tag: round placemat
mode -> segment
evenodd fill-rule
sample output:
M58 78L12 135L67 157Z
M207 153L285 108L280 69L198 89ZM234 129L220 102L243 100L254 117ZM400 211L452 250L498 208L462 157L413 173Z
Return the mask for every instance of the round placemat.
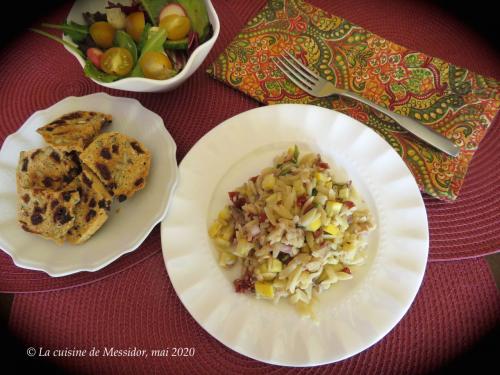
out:
M464 259L487 255L500 251L500 195L497 190L500 185L500 149L498 141L500 137L500 118L497 116L472 161L459 197L454 203L447 203L425 196L424 201L427 209L430 234L430 261L442 261Z
M101 270L94 272L81 272L64 277L53 278L43 272L24 269L15 266L9 256L2 252L0 255L0 292L10 293L42 292L63 289L95 282L101 280L132 267L150 258L161 251L161 242L158 224L148 237L138 249L121 257L116 261Z
M224 346L203 330L186 311L177 297L162 264L161 255L157 254L134 268L93 284L56 292L15 295L9 326L13 334L20 339L24 347L42 348L52 352L57 349L100 350L100 355L93 357L46 357L64 370L71 373L127 374L148 373L194 374L201 373L234 374L270 373L277 374L351 374L356 373L379 374L422 374L436 370L471 347L499 323L500 309L500 296L485 260L479 259L430 264L421 289L413 305L400 323L381 341L358 355L337 363L318 367L294 369L264 364L240 355ZM136 356L143 349L149 356ZM110 350L122 355L110 356Z

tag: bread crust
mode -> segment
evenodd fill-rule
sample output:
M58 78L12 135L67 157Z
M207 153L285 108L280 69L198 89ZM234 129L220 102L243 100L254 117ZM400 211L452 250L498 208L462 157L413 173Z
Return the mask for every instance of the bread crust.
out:
M71 151L82 152L100 132L102 127L112 122L112 116L104 113L84 111L76 111L64 115L37 130L37 131L44 139L48 144L62 151L71 152Z
M117 197L120 202L129 198L138 191L144 188L146 184L146 179L149 173L151 162L151 154L142 143L133 138L117 132L110 132L99 135L80 155L82 162L90 168L101 180L111 195Z
M53 148L49 146L45 147L21 152L16 172L17 187L36 189L48 189L56 191L64 189L81 171L81 167L78 158L75 154L69 154Z
M81 174L75 180L74 184L80 195L80 200L75 209L75 219L73 227L69 229L65 239L72 244L81 244L85 242L101 228L108 218L108 214L111 204L112 198L98 178L88 167L84 166Z
M47 239L50 239L61 245L69 229L73 227L75 220L75 208L80 199L80 193L76 190L71 190L55 191L47 189L35 189L18 187L18 207L17 216L23 230L32 233L37 234Z

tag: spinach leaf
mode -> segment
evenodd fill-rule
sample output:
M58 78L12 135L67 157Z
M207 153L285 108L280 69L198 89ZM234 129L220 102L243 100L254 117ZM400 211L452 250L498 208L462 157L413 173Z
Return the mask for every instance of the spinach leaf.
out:
M165 49L180 50L187 50L189 41L187 37L184 38L179 40L167 40L164 45Z
M206 6L204 1L198 0L177 0L177 3L181 5L186 11L191 21L192 28L198 35L199 40L203 42L206 38L209 31L209 20Z
M62 30L65 34L69 36L74 42L78 42L84 40L87 36L89 32L87 25L81 25L75 22L71 21L69 22L65 21L65 22L59 25L56 24L42 23L43 28L44 27Z
M157 28L154 30L149 30L147 38L140 52L140 56L138 60L139 62L141 58L147 52L151 51L164 52L163 45L166 39L166 31L161 28ZM129 76L136 77L143 77L143 73L138 62Z
M134 41L130 35L124 31L119 29L116 33L115 38L115 45L126 49L132 54L134 65L137 60L137 47Z
M140 2L147 13L151 21L154 25L158 25L158 21L159 15L164 6L168 3L173 1L165 0L140 0Z
M90 60L87 60L84 68L84 72L87 77L92 78L96 80L101 82L108 83L115 81L120 78L117 76L108 74L97 69L94 65Z
M148 37L141 51L141 56L146 52L150 51L154 51L163 52L163 45L166 40L167 35L165 30L161 28L157 28L154 30L149 30Z
M142 51L147 40L149 35L149 32L152 26L148 23L146 23L142 34L141 37L140 41L138 45L138 51Z

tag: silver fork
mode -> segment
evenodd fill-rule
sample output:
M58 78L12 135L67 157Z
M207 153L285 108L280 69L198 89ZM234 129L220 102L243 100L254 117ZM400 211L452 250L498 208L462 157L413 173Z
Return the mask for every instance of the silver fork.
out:
M311 95L317 97L324 97L334 95L338 95L351 98L361 102L385 114L394 120L402 127L427 143L451 156L456 157L459 153L459 147L455 145L452 141L415 120L410 118L393 112L366 99L349 91L335 87L332 83L324 79L303 64L292 54L285 50L287 56L273 57L273 61L278 68L295 84L300 88Z

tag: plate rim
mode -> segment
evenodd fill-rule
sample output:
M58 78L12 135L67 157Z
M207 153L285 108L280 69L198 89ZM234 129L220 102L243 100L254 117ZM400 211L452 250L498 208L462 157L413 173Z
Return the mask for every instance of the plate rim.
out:
M141 102L135 98L110 95L104 92L98 92L87 95L79 96L68 96L46 108L38 110L32 113L16 131L8 135L4 140L0 149L0 159L1 159L9 145L14 140L16 136L22 133L36 117L49 113L59 106L74 100L83 100L96 97L110 102L115 101L133 102L142 111L148 111L163 124L165 139L170 143L169 158L171 166L175 165L173 172L173 177L166 186L165 200L166 200L164 209L155 216L148 228L143 231L140 237L135 244L124 249L114 256L101 262L97 262L76 267L72 270L59 271L51 265L26 263L28 261L19 257L18 253L7 245L0 236L0 248L5 254L9 255L13 262L16 266L24 269L43 272L52 277L62 277L72 275L81 272L96 272L106 267L124 255L132 252L139 248L153 230L166 216L170 207L179 179L179 168L176 157L177 146L175 141L168 130L162 118L155 112L143 106Z
M419 291L422 285L427 269L430 240L427 212L424 201L417 184L408 167L394 149L378 134L368 126L351 117L337 111L307 104L290 104L277 104L266 106L257 107L237 114L221 122L206 133L193 145L183 159L179 164L179 172L180 174L185 162L187 155L200 144L206 137L227 127L240 116L248 114L249 112L281 110L277 108L294 107L314 108L315 110L335 112L336 115L348 121L361 125L387 144L387 150L397 155L407 174L412 177L412 183L419 194L415 196L419 204L418 208L423 210L425 222L425 227L426 231L422 251L425 250L421 260L423 267L415 283L415 288L414 292L408 294L410 302L398 311L397 317L386 332L382 332L378 335L367 345L356 351L349 352L344 356L332 360L304 363L300 364L294 363L288 363L272 359L263 359L244 352L240 345L229 346L229 344L224 342L196 318L191 311L194 308L188 305L183 299L171 277L171 272L169 271L168 248L166 241L168 226L168 213L161 225L161 240L163 260L171 283L179 299L191 316L202 329L226 347L246 357L265 363L288 367L311 367L334 363L341 361L356 355L372 347L391 332L400 322L412 306ZM176 199L175 192L172 201Z

